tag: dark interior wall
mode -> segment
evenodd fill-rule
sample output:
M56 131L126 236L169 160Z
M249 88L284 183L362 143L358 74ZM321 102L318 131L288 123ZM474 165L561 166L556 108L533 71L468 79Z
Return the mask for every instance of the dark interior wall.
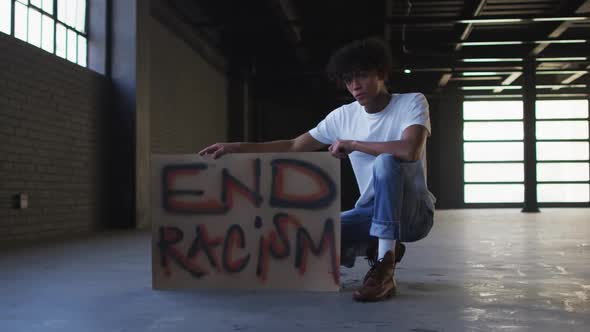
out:
M225 60L216 48L205 40L186 19L185 14L179 15L173 2L159 0L143 1L137 1L136 57L135 155L135 228L145 228L151 226L151 205L150 194L151 170L150 165L152 153L163 154L193 154L207 145L227 140L228 116L228 109L227 81L224 69Z
M180 154L185 153L194 153L208 145L227 140L227 80L225 74L217 70L205 61L197 51L176 35L169 28L153 18L149 19L151 57L149 66L150 74L150 95L149 99L151 123L150 136L152 153Z
M104 181L100 168L105 161L101 152L103 137L98 136L105 131L103 123L111 101L108 79L102 76L12 37L0 33L0 130L0 246L16 242L90 231L101 225L99 213L104 202L100 199ZM14 209L14 196L18 193L27 193L29 198L29 209Z

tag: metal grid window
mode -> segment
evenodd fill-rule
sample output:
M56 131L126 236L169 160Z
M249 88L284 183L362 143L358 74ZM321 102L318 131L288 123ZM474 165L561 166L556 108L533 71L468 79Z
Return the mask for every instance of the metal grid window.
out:
M524 202L524 156L523 105L521 101L468 101L463 104L464 200L465 204L520 203ZM540 204L586 203L590 202L590 137L588 100L541 100L536 102L536 136L537 197Z
M466 101L463 105L463 119L464 197L464 203L519 203L524 201L524 151L523 104L519 101Z
M554 101L538 101L536 109L537 193L539 203L583 203L590 202L590 157L588 100L556 100Z
M13 36L84 67L87 67L87 0L0 0L0 31Z

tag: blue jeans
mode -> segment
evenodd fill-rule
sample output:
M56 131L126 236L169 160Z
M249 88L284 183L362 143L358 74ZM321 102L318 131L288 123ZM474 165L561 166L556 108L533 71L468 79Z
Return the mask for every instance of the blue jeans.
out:
M411 162L403 162L389 154L381 154L375 159L373 167L373 176L374 196L372 200L364 204L359 204L353 209L341 213L341 236L342 250L341 259L342 265L351 266L355 263L350 261L355 259L359 248L366 247L375 238L395 239L404 242L413 242L424 238L429 232L433 224L433 205L425 185L422 165L421 161Z

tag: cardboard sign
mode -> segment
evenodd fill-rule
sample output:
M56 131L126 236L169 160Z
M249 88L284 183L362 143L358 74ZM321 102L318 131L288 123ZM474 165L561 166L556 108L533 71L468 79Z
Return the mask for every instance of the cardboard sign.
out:
M215 160L194 155L152 155L152 261L153 287L157 289L213 288L234 289L277 289L331 291L339 291L340 231L340 162L327 153L280 153L276 154L231 154Z

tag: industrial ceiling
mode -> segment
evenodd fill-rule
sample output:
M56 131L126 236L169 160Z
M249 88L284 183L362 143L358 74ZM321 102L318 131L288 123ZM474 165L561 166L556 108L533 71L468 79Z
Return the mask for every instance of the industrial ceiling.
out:
M523 63L529 60L535 62L537 92L538 96L587 97L590 90L586 83L590 66L590 0L319 0L180 0L162 2L196 32L228 59L239 58L238 63L261 75L303 75L320 76L329 56L334 49L352 40L373 36L381 37L391 45L396 66L391 86L405 90L418 90L430 94L440 94L450 90L457 91L469 98L517 98L521 96Z

